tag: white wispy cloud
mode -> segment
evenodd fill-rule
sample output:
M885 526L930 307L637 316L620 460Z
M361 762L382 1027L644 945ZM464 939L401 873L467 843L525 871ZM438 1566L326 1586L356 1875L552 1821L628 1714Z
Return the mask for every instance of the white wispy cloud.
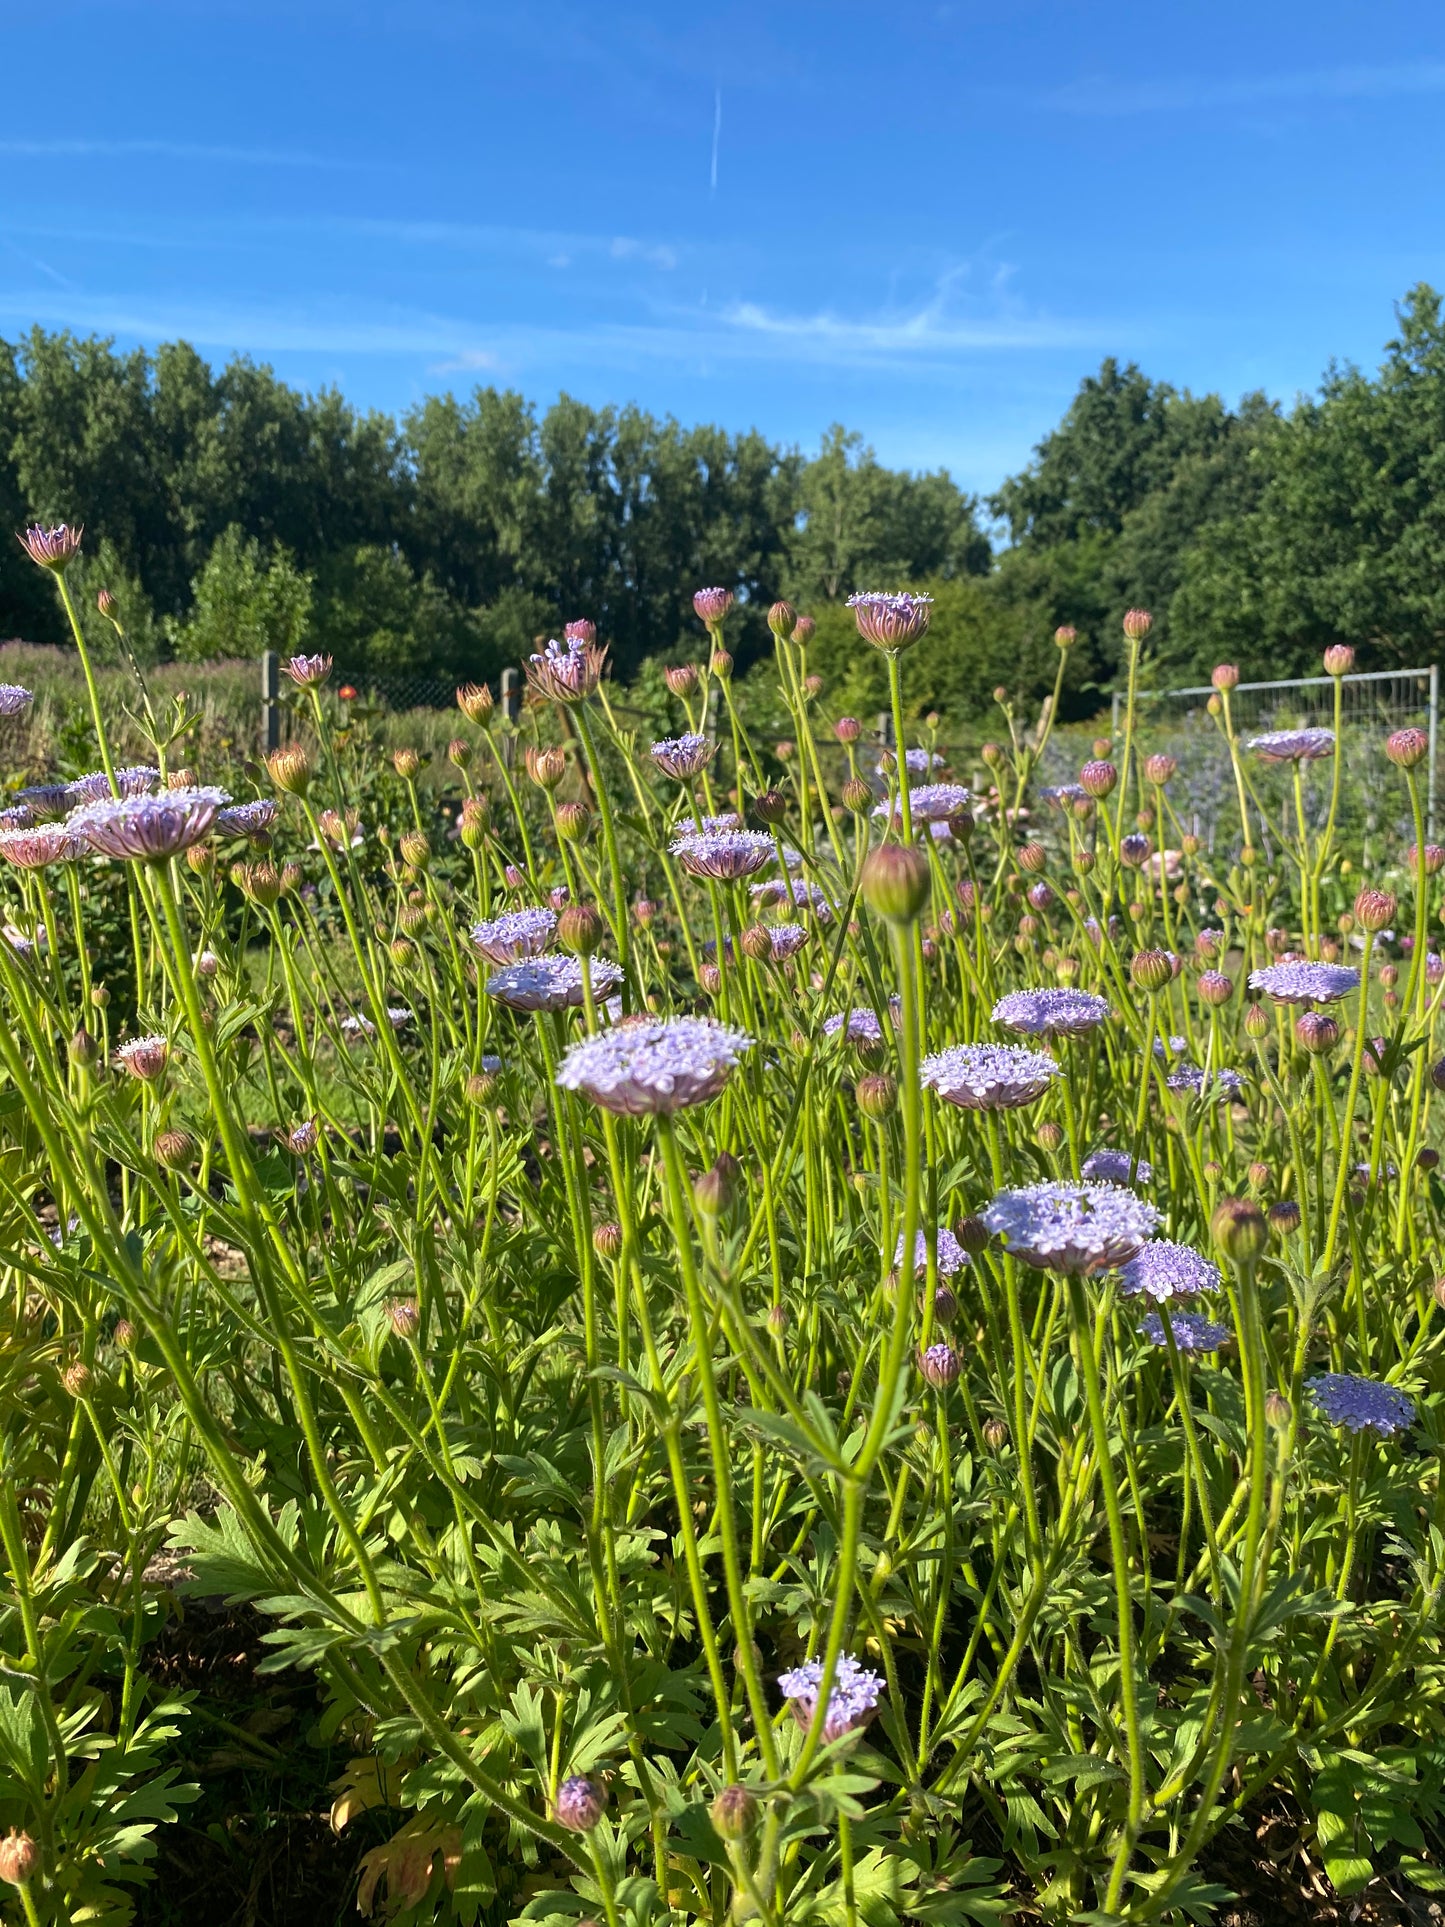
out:
M1285 105L1384 99L1445 93L1445 62L1423 61L1396 65L1351 65L1278 73L1216 78L1184 75L1134 82L1107 76L1085 76L1034 98L1049 110L1092 116L1113 117Z

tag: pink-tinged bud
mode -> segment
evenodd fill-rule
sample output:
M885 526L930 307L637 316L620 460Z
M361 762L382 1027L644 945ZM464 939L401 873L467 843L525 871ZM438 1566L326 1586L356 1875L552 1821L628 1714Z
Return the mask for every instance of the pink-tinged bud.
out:
M720 993L723 983L723 974L718 965L711 963L702 963L698 970L698 982L704 993L714 997Z
M779 600L770 607L767 617L768 627L776 637L785 640L793 635L797 621L797 613L787 601Z
M564 1780L557 1792L554 1810L556 1820L570 1831L587 1832L596 1827L603 1815L607 1796L600 1784L588 1776L576 1775Z
M934 1299L934 1321L946 1329L952 1325L957 1315L958 1303L955 1293L946 1283L941 1283L935 1288Z
M556 826L559 839L570 842L578 841L585 835L591 820L591 814L585 804L575 800L561 804L556 810Z
M484 725L489 721L494 707L494 701L489 685L470 683L457 688L456 699L458 706L470 721L479 726Z
M89 1397L93 1384L93 1374L89 1366L80 1360L75 1360L64 1367L61 1373L61 1383L68 1394L79 1401Z
M681 699L694 693L699 685L699 672L695 664L689 663L667 665L664 671L664 677L670 692Z
M1047 882L1040 880L1029 886L1027 893L1027 900L1035 911L1044 912L1055 902L1055 893Z
M748 1787L740 1784L733 1784L723 1787L713 1801L709 1812L714 1828L721 1838L728 1841L742 1840L751 1834L757 1824L760 1811L758 1801Z
M33 1877L39 1863L39 1849L31 1836L12 1827L0 1844L0 1881L18 1887L26 1887Z
M527 879L524 872L520 867L512 863L504 865L504 879L509 888L516 890L521 890L525 888Z
M886 1073L870 1073L858 1079L855 1089L855 1101L863 1115L874 1121L881 1121L893 1114L897 1103L897 1088L895 1080Z
M110 590L103 588L96 595L96 606L99 613L114 624L119 627L119 607L117 599Z
M1109 761L1099 759L1087 762L1080 771L1079 779L1080 785L1090 797L1100 801L1111 794L1118 781L1118 769Z
M861 886L864 899L874 911L891 923L902 925L916 921L928 899L930 884L927 862L918 850L898 844L886 844L870 853L863 867Z
M1037 842L1031 841L1021 846L1016 853L1016 859L1021 869L1030 874L1038 875L1044 871L1047 861L1047 854L1043 845Z
M566 772L566 760L564 751L560 747L552 746L541 748L529 745L524 753L524 761L529 777L539 787L549 791L554 790L561 783Z
M1357 895L1354 905L1354 914L1358 927L1366 932L1377 933L1389 927L1393 922L1397 908L1397 899L1391 892L1366 887Z
M1233 981L1224 973L1210 970L1202 972L1197 981L1198 993L1202 1002L1211 1007L1220 1007L1229 1002L1233 992Z
M734 659L728 651L720 648L714 650L710 659L710 671L717 680L725 682L731 679L734 667Z
M640 928L649 929L657 915L657 905L651 900L639 897L632 906L633 917Z
M856 814L864 814L869 810L873 802L873 794L865 781L857 777L850 777L845 783L841 792L842 801L846 809Z
M1412 868L1423 868L1426 875L1436 875L1445 865L1445 847L1431 844L1424 845L1423 851L1413 842L1408 849L1408 862Z
M1060 1149L1064 1141L1064 1130L1056 1121L1047 1120L1038 1126L1035 1139L1043 1150L1052 1153Z
M564 641L585 646L592 646L596 644L598 631L595 622L587 618L578 618L567 622L564 629Z
M195 1154L195 1142L187 1132L180 1130L169 1130L158 1134L154 1143L154 1151L157 1163L167 1170L182 1170L189 1165Z
M769 1335L780 1340L790 1328L791 1320L787 1307L778 1302L769 1307L765 1322Z
M1146 637L1152 627L1153 621L1151 614L1144 609L1130 609L1123 617L1123 633L1130 641L1138 641Z
M1240 671L1236 665L1228 664L1218 664L1211 672L1210 681L1215 691L1226 692L1232 690L1240 683Z
M615 1259L622 1251L623 1237L620 1225L614 1222L606 1222L595 1226L593 1233L593 1242L596 1253L605 1260Z
M982 1219L975 1215L969 1215L960 1220L955 1228L955 1234L960 1245L971 1257L979 1255L988 1247L989 1233Z
M1173 962L1168 953L1160 950L1143 950L1135 953L1130 965L1130 977L1135 986L1151 994L1156 994L1167 986L1173 979Z
M919 1369L925 1381L935 1389L945 1389L955 1383L959 1375L961 1362L957 1353L946 1343L937 1343L920 1352L918 1358Z
M801 685L805 696L811 701L823 692L824 680L822 676L815 673L810 673L803 678Z
M862 724L857 718L846 716L838 719L834 727L834 733L838 742L846 746L856 744L862 735Z
M1399 974L1397 966L1391 963L1387 963L1380 968L1379 975L1379 980L1382 987L1386 989L1392 989L1397 985Z
M1054 640L1057 647L1066 651L1072 648L1077 640L1078 632L1072 625L1062 625L1054 631Z
M1247 1035L1253 1040L1259 1040L1268 1035L1270 1027L1270 1015L1264 1004L1250 1004L1245 1013L1244 1026Z
M393 766L398 776L408 781L414 780L421 767L421 758L419 752L413 747L405 746L394 751L392 757Z
M398 840L398 852L403 863L411 869L423 869L428 866L431 854L429 840L424 832L413 829L402 833Z
M1258 1195L1270 1186L1272 1174L1269 1165L1259 1161L1254 1161L1247 1168L1246 1177L1251 1190Z
M1279 1239L1292 1235L1299 1227L1302 1217L1300 1206L1294 1200L1281 1200L1271 1206L1267 1215L1268 1226L1272 1234Z
M733 608L735 601L733 592L723 587L708 587L695 592L692 599L695 611L700 621L710 628L720 625Z
M1291 1403L1287 1397L1275 1388L1271 1388L1264 1401L1264 1414L1267 1424L1275 1431L1284 1432L1290 1424L1293 1414Z
M1144 763L1144 773L1148 781L1153 785L1162 787L1168 783L1177 772L1178 764L1176 757L1163 753L1156 753L1148 756Z
M1222 1199L1212 1215L1211 1227L1215 1241L1223 1252L1233 1263L1244 1266L1252 1265L1267 1245L1268 1229L1264 1215L1254 1201L1238 1198Z
M390 1326L394 1334L404 1341L413 1340L420 1328L420 1312L417 1303L412 1300L398 1300L390 1304L387 1313Z
M1326 648L1323 655L1323 666L1326 674L1332 677L1343 677L1353 669L1355 658L1355 650L1348 644L1335 644Z
M994 1452L999 1452L1008 1441L1009 1431L1006 1421L996 1417L988 1420L982 1428L982 1435L987 1446Z
M753 811L760 821L770 826L779 825L785 820L788 808L788 799L784 793L776 789L769 789L759 794L753 801Z
M312 772L306 750L299 745L289 745L272 752L266 759L268 771L277 788L286 793L304 796L308 790Z
M805 615L800 615L796 620L791 639L796 646L803 648L807 646L816 632L816 625L814 619Z
M1429 739L1427 732L1422 729L1411 727L1393 732L1386 740L1385 751L1387 758L1398 767L1409 770L1415 767L1428 755Z
M1128 867L1141 868L1148 860L1153 851L1152 841L1146 834L1134 832L1123 837L1120 842L1120 861Z
M1295 1035L1302 1048L1311 1055L1324 1055L1333 1050L1339 1041L1340 1029L1338 1022L1324 1011L1306 1010L1299 1015L1295 1022Z
M561 911L556 928L557 939L562 947L573 954L586 956L595 952L602 940L604 925L598 910L590 903L569 904Z

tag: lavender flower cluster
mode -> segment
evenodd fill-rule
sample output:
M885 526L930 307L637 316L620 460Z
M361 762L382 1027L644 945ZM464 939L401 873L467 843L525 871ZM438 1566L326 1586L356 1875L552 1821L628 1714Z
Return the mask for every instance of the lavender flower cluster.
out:
M575 1044L562 1061L555 1080L560 1087L578 1091L605 1110L625 1115L669 1115L718 1095L754 1039L710 1019L684 1016L656 1022L641 1020L627 1022Z

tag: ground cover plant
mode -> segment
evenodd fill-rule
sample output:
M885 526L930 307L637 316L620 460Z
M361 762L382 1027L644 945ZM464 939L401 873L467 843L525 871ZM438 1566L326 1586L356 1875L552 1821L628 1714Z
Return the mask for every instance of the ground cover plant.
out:
M675 734L639 739L612 700L604 644L582 619L532 658L523 724L502 725L488 689L463 687L448 762L463 796L448 816L405 747L385 755L330 689L326 658L294 657L295 731L243 796L190 765L196 718L137 679L131 717L151 760L117 764L78 622L98 768L17 791L0 829L6 924L0 948L0 1207L7 1288L0 1332L0 1892L27 1923L140 1918L156 1839L194 1800L177 1735L204 1710L171 1684L159 1637L187 1592L243 1611L277 1674L315 1673L323 1711L297 1745L337 1759L331 1825L364 1830L359 1908L399 1920L916 1922L1210 1920L1230 1896L1205 1870L1266 1805L1289 1812L1338 1893L1442 1887L1440 1249L1435 1033L1445 973L1429 939L1445 852L1425 842L1419 730L1386 745L1407 830L1391 873L1349 883L1334 806L1348 746L1337 726L1239 738L1227 664L1213 678L1239 813L1236 846L1199 847L1171 764L1125 719L1067 783L1039 786L1049 718L982 752L992 789L972 795L908 728L907 653L928 626L926 597L857 595L858 644L885 662L899 756L877 757L808 672L809 622L782 603L769 613L787 740L756 741L734 701L725 590L696 594L705 658L667 671ZM68 611L75 530L26 535ZM1125 619L1131 686L1149 617Z

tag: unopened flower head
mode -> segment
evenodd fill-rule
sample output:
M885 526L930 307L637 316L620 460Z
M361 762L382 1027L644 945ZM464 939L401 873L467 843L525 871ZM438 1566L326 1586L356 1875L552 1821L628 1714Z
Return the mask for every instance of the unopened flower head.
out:
M215 822L217 833L226 836L251 838L266 835L273 828L279 815L279 804L272 798L260 798L219 810Z
M923 1059L919 1081L950 1103L972 1110L1017 1109L1038 1099L1061 1072L1058 1063L1047 1054L1017 1046L982 1043L952 1047Z
M1205 1353L1218 1350L1232 1339L1229 1328L1201 1314L1179 1311L1170 1313L1169 1330L1179 1351L1190 1353ZM1150 1343L1159 1347L1167 1346L1168 1340L1163 1319L1158 1312L1150 1312L1141 1320L1140 1330Z
M1105 1022L1111 1016L1111 1007L1103 996L1078 989L1045 987L1008 993L995 1004L991 1015L995 1023L1025 1035L1040 1036L1072 1036L1084 1034Z
M1328 1372L1311 1379L1307 1386L1326 1421L1357 1433L1368 1430L1387 1436L1409 1428L1415 1421L1415 1406L1411 1399L1394 1387L1363 1376Z
M1081 1164L1081 1175L1085 1180L1119 1185L1152 1183L1154 1174L1152 1164L1141 1158L1135 1163L1128 1152L1102 1146L1088 1155Z
M865 1726L875 1713L885 1683L880 1676L862 1667L854 1656L842 1652L838 1658L823 1725L823 1739L830 1742ZM812 1724L824 1675L823 1661L814 1659L779 1675L778 1684L798 1724L806 1730Z
M66 806L73 809L92 802L109 802L117 795L127 800L149 795L159 786L160 770L150 766L128 766L115 771L115 790L105 771L91 772L66 784Z
M937 1272L940 1277L950 1277L971 1263L970 1257L960 1244L954 1233L946 1227L939 1227L936 1234ZM926 1271L928 1255L928 1235L920 1228L915 1237L915 1275L921 1275ZM895 1268L901 1269L903 1258L903 1237L900 1231L893 1259Z
M692 599L695 612L700 620L710 628L722 622L734 606L735 598L732 591L720 586L700 588L693 595Z
M573 1832L587 1832L595 1828L601 1819L606 1805L606 1794L600 1783L585 1775L573 1775L562 1781L557 1791L554 1807L555 1817L559 1824Z
M115 1054L117 1062L131 1075L142 1081L151 1082L159 1078L169 1062L170 1048L167 1038L162 1035L147 1035L127 1041L118 1048Z
M965 786L952 783L929 783L911 787L907 793L912 820L919 823L943 823L969 809L972 801L971 793ZM875 817L901 820L901 800L880 803L873 812Z
M544 954L553 938L557 924L556 912L544 907L528 907L504 913L496 918L472 925L469 938L477 950L491 962L501 965Z
M1250 988L1263 991L1281 1004L1325 1003L1339 1000L1359 987L1360 971L1350 966L1296 959L1268 965L1252 972L1249 979Z
M319 653L310 655L303 654L294 656L282 664L283 671L297 687L314 688L322 686L329 679L334 662L331 656Z
M24 712L33 702L33 693L19 685L7 683L0 683L0 717L14 717Z
M218 813L229 800L228 792L210 785L130 798L104 800L82 805L67 818L65 827L99 853L120 859L160 860L180 852L203 839L212 830Z
M619 986L625 974L616 962L595 956L587 959L571 954L546 954L525 959L506 966L486 981L485 993L515 1010L526 1012L558 1011L584 1004L584 967L594 996L603 999Z
M886 653L895 654L919 640L927 629L931 613L932 597L926 594L875 592L857 592L848 598L848 606L853 609L859 635Z
M1125 1296L1145 1296L1157 1301L1192 1297L1216 1291L1222 1286L1219 1268L1192 1247L1157 1238L1146 1244L1121 1267L1121 1290Z
M286 1136L286 1143L291 1152L298 1156L307 1156L315 1147L320 1137L319 1120L313 1117L294 1127Z
M690 781L701 773L713 759L717 745L704 735L690 731L678 737L654 742L651 747L652 760L662 773L677 781Z
M754 1039L707 1018L683 1016L664 1020L627 1022L576 1043L568 1052L557 1073L557 1085L581 1093L605 1110L626 1115L669 1115L718 1095Z
M1279 763L1319 760L1333 754L1336 739L1332 728L1310 727L1293 730L1281 730L1266 732L1249 740L1246 747L1268 762Z
M548 640L542 651L531 655L527 667L528 683L537 693L551 701L574 703L592 694L600 681L607 651L591 640L569 637L563 641Z
M669 847L685 871L697 877L721 881L737 880L756 873L774 858L776 851L773 839L764 832L740 829L680 836Z
M1089 1274L1111 1269L1134 1255L1157 1227L1160 1213L1128 1189L1110 1184L1046 1182L1000 1193L981 1214L986 1229L1003 1238L1010 1254L1039 1269Z

